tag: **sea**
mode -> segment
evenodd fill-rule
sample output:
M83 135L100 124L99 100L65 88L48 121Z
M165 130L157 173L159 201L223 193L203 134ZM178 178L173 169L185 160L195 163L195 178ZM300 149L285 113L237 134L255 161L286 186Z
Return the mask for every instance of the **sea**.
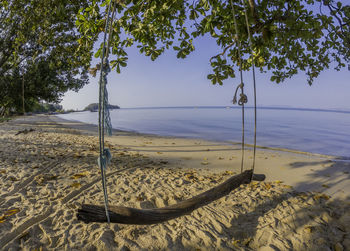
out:
M262 147L279 148L340 157L338 159L350 160L350 111L344 110L304 109L295 108L261 107L257 111L257 145ZM151 108L126 108L111 110L110 115L113 128L125 131L130 131L149 134L190 138L197 138L224 142L239 143L242 139L242 109L238 107L153 107ZM98 113L86 111L58 115L60 118L98 125ZM244 112L245 122L245 143L254 144L254 108L246 107Z

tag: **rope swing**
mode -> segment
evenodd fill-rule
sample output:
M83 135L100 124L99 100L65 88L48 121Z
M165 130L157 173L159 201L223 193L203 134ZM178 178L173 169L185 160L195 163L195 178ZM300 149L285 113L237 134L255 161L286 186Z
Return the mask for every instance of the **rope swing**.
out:
M242 89L241 90L240 98L238 102L238 105L242 106L242 138L241 149L242 153L241 164L241 173L243 172L244 166L244 152L245 148L244 144L245 140L245 121L244 104L248 102L247 96L244 93L244 86L243 77L242 62L241 43L239 39L239 33L236 16L235 11L232 0L230 2L235 28L236 34L234 38L237 44L239 61L240 80L241 82L237 87L234 96L233 100L233 104L237 103L237 95L238 89ZM255 69L253 51L252 41L252 37L250 31L247 11L244 2L240 1L240 2L244 9L244 13L249 41L250 53L252 57L252 71L253 77L254 99L254 137L253 156L252 173L254 173L256 157L256 153L257 121L257 113L256 84Z
M159 223L185 215L189 214L193 211L229 194L233 190L237 188L242 184L249 184L252 180L261 181L265 181L265 175L261 174L254 174L256 139L256 96L255 99L255 125L254 148L254 160L252 169L243 172L244 152L244 104L247 103L247 97L244 93L242 62L241 54L239 56L240 78L241 82L236 89L233 101L237 103L237 93L239 88L241 91L238 103L242 108L242 150L241 173L231 177L224 182L202 193L172 205L160 208L145 209L141 209L119 206L108 206L108 200L106 184L106 168L111 159L111 155L108 149L104 148L104 133L105 127L110 134L111 128L108 106L108 94L106 89L107 81L107 76L110 71L108 60L110 38L112 32L111 28L115 13L115 5L113 5L112 17L110 17L112 6L110 0L106 22L101 63L101 72L99 84L99 136L100 154L98 159L98 163L101 170L102 183L104 194L104 206L83 204L77 215L78 219L86 223L93 222L101 222L144 225ZM238 48L239 55L241 52L241 46L236 18L234 8L231 0L231 6L235 24L236 34L235 38ZM251 51L252 52L251 38L249 28L248 20L246 10L245 12L247 27L249 35ZM254 63L253 65L254 89L254 94L256 95Z

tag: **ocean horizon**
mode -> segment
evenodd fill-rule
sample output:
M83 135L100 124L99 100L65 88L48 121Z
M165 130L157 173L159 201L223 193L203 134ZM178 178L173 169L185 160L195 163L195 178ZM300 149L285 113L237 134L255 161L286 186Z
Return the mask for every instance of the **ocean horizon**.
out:
M265 106L258 108L257 145L264 147L279 148L325 155L329 155L350 159L350 110L283 107L272 107ZM156 135L203 139L217 141L237 143L241 142L242 125L241 114L241 107L237 106L187 106L183 107L146 107L114 109L110 111L113 129ZM84 111L58 115L61 118L97 125L98 112ZM254 132L254 107L246 107L245 114L245 144L252 144Z

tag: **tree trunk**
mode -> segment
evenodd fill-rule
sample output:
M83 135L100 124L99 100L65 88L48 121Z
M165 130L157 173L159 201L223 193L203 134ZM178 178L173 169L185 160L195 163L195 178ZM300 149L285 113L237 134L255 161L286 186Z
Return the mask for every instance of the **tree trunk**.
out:
M161 208L147 209L140 209L118 206L110 206L109 209L110 221L114 223L131 224L143 225L159 223L185 215L220 198L228 194L233 190L237 188L242 184L246 184L251 182L252 172L250 169L240 174L230 178L221 184L209 190L191 198L183 201L176 204ZM93 222L107 222L104 206L83 204L81 209L79 209L77 214L78 220L82 220L86 223ZM265 175L253 175L253 180L261 181L265 180Z
M25 115L25 106L24 91L24 75L23 73L22 80L22 105L23 115Z

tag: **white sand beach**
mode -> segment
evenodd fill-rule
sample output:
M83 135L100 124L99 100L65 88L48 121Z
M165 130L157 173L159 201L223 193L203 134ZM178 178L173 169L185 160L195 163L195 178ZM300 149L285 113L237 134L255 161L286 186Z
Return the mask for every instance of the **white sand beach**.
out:
M111 223L85 223L77 219L76 214L83 203L103 205L100 171L97 165L98 147L97 130L95 126L60 119L54 116L38 115L17 118L0 124L0 250L337 250L350 250L350 163L328 156L269 149L257 149L255 173L266 174L265 182L253 182L247 185L242 185L228 195L187 215L163 223L150 225L130 225ZM106 146L110 149L113 159L107 170L107 185L110 204L141 208L151 208L171 205L207 190L221 183L231 176L240 173L241 150L239 145L195 139L186 139L115 131L113 137L108 137ZM253 155L251 149L247 149L245 155L245 169L251 168Z

